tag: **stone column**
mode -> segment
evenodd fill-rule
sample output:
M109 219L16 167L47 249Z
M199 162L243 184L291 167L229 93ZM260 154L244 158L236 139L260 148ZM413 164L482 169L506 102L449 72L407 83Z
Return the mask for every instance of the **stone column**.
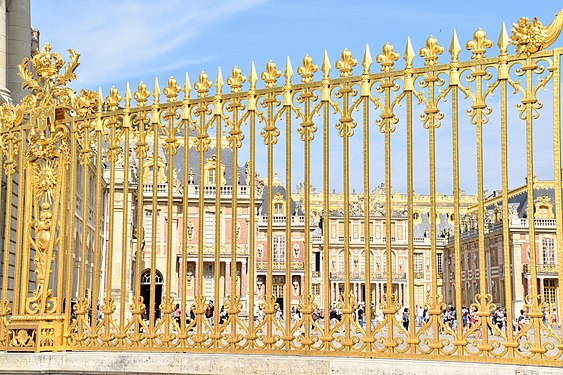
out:
M11 94L12 99L15 104L19 103L25 95L25 91L21 87L21 79L18 75L18 66L22 61L22 59L31 55L31 31L30 4L29 0L15 0L10 2L6 12L7 18L7 49L8 53L7 66L7 87Z
M0 0L0 101L8 101L10 98L10 94L7 88L6 82L7 72L7 34L6 4L6 0Z

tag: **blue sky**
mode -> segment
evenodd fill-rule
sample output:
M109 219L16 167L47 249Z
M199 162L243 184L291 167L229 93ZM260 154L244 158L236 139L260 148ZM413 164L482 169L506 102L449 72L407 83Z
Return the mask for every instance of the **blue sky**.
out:
M320 65L325 48L334 66L341 51L347 47L360 61L367 42L373 55L377 55L385 42L391 42L402 56L409 35L416 52L423 46L426 39L433 34L447 50L455 27L463 47L479 26L494 43L488 55L495 56L498 50L496 43L503 21L508 28L521 17L537 17L547 25L563 5L557 1L522 1L500 2L476 0L471 2L441 1L305 1L244 0L168 1L114 1L32 0L32 25L41 31L41 43L50 42L55 50L62 53L70 47L81 54L81 66L77 69L78 81L72 85L77 90L84 88L95 90L100 86L105 94L114 85L123 93L127 81L135 88L139 81L146 81L151 88L155 76L163 83L172 75L182 82L187 70L193 82L204 69L214 81L218 67L222 67L225 78L235 64L247 75L253 60L260 74L268 60L273 59L282 71L287 55L291 58L294 69L298 67L304 55L308 54ZM496 161L486 166L485 185L489 190L500 189L498 127L491 126L486 131L489 149ZM542 131L537 138L536 165L540 177L551 177L553 168L550 131ZM449 129L443 131L444 148L438 148L439 191L451 195L451 152L447 145L450 136ZM511 186L523 184L522 138L519 132L508 151L514 153L511 173ZM462 174L462 188L472 193L476 191L474 180L474 147L474 141L462 155L462 162L468 166L466 175ZM428 192L427 163L421 157L415 178L415 190L422 193ZM393 180L394 188L404 191L404 165L399 156ZM361 168L352 169L352 185L361 190ZM423 131L415 139L423 155L427 142ZM341 191L340 172L336 169L330 185ZM276 169L283 171L283 144L276 157ZM382 180L381 167L376 165L372 186ZM333 159L338 165L338 146L334 146ZM461 54L462 61L470 56L465 49ZM295 163L299 163L299 151L296 145ZM548 94L545 111L551 112ZM300 169L295 167L295 180L299 179ZM404 147L400 140L393 150ZM418 56L415 65L422 65L422 59ZM313 183L319 187L320 181L313 178ZM555 46L563 45L561 36ZM516 122L517 112L510 115ZM374 142L375 156L379 146ZM445 102L444 113L450 105ZM550 165L541 162L549 159ZM375 63L371 71L378 69Z

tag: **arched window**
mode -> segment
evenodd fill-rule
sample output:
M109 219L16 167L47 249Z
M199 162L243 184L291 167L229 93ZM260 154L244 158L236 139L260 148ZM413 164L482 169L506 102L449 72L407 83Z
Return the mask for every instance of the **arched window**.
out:
M146 269L141 273L140 282L141 285L150 285L151 281L151 271L150 269ZM159 270L155 270L155 284L163 284L163 278L162 274Z

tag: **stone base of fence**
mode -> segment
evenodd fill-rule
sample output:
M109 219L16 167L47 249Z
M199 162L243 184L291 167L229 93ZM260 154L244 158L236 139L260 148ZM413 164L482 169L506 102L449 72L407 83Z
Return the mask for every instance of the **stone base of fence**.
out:
M378 359L331 357L310 357L255 355L176 353L75 352L45 353L38 354L28 353L0 353L0 374L27 374L50 375L91 374L97 375L122 374L133 375L188 374L192 375L207 374L241 374L272 375L276 374L339 375L349 374L360 375L412 375L454 375L469 374L480 375L489 374L502 375L509 374L513 375L538 374L550 375L561 374L561 369L548 367L478 363L434 361L422 361L399 359Z

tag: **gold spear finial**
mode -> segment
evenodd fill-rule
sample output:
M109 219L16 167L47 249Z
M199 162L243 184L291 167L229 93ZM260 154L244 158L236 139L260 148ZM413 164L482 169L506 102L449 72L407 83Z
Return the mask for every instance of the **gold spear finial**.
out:
M328 56L327 50L325 48L323 62L321 68L321 70L323 74L323 79L328 79L329 77L330 71L332 67Z
M369 45L367 43L365 49L365 50L362 62L362 65L364 69L363 74L370 74L370 68L373 62L370 51Z
M506 55L508 46L510 44L510 40L505 26L505 23L503 21L501 30L497 44L498 47L501 55Z
M126 90L124 99L126 108L127 107L130 107L132 96L131 94L129 82L127 82L126 85Z
M153 94L153 103L159 103L160 97L160 91L157 77L155 77L155 80Z
M220 67L219 67L215 85L216 89L216 93L218 94L222 93L222 89L224 85L224 82L222 76L222 71Z
M190 95L192 88L188 72L186 72L185 76L185 80L183 89L184 99L186 99L190 97Z
M286 81L286 84L291 84L291 81L292 77L294 74L290 60L290 58L291 57L287 56L285 69L284 70L284 77Z
M98 94L98 112L100 112L100 114L103 110L103 106L104 102L103 98L102 91L101 87L99 87Z
M253 61L251 65L251 70L249 76L249 82L251 89L255 89L258 78L256 71L255 64Z
M454 28L449 50L451 56L451 60L454 62L458 62L458 56L461 51L461 47L458 38L457 33L455 28Z
M410 37L407 37L407 42L403 56L404 61L405 59L406 68L412 68L412 65L415 55L414 49L413 49Z

